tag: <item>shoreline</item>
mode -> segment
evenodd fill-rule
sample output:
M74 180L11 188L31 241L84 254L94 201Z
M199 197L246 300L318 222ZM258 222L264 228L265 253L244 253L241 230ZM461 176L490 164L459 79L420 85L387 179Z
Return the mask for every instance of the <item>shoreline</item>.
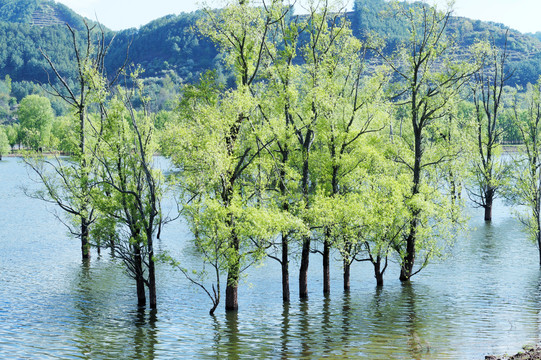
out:
M541 360L541 344L538 344L534 346L529 345L523 346L523 350L511 356L507 355L489 355L485 356L485 360Z

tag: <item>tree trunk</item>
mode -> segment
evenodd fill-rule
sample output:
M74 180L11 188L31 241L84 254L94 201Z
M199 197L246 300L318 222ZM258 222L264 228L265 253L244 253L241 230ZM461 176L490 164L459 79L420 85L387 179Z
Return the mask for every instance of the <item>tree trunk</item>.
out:
M328 236L325 236L324 244L323 259L323 293L325 294L329 294L330 292L330 246L328 238Z
M238 270L230 269L227 280L226 293L226 303L225 305L226 311L234 311L238 310Z
M85 217L81 217L81 248L82 258L83 260L88 259L90 259L90 253L89 232L89 225L87 220Z
M156 281L155 278L155 263L153 259L153 250L149 251L148 278L149 300L149 304L151 309L156 309L157 307Z
M309 261L310 247L310 237L304 237L303 246L302 250L299 277L299 298L303 299L308 297L308 285L307 287Z
M374 264L374 269L377 286L383 286L384 283L383 278L383 273L381 270L381 257L378 257L376 262Z
M492 189L489 189L486 193L486 203L484 207L485 212L484 216L484 220L487 221L491 221L492 219L492 209L493 203L494 193Z
M415 252L416 230L416 221L414 220L411 225L410 233L407 239L406 251L406 255L402 261L400 277L400 281L404 282L409 281L412 274L415 258Z
M541 232L538 226L537 235L536 233L537 239L537 241L539 254L540 267L541 265Z
M343 283L344 291L348 292L350 289L350 269L351 265L349 261L349 259L344 259L343 262Z
M231 260L233 262L229 267L227 280L226 293L226 301L225 305L226 311L234 311L238 310L238 286L240 274L240 266L238 257L239 251L239 240L237 236L233 234L232 246L234 250L235 258Z
M282 284L283 302L290 302L289 275L288 251L288 234L282 232L282 259L281 263L282 277Z
M144 276L142 264L141 252L139 244L135 244L134 247L134 261L136 286L137 290L138 306L145 306L146 302L145 287Z

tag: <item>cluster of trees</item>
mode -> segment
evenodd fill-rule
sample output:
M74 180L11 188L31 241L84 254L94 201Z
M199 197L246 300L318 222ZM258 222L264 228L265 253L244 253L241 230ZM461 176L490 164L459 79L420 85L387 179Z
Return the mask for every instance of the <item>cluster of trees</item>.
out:
M181 90L181 98L175 107L168 101L169 112L152 112L138 69L127 75L125 60L116 72L107 74L106 59L112 44L98 27L86 26L85 36L68 26L76 56L77 81L72 82L45 52L44 57L56 79L48 89L71 109L62 126L64 146L70 149L70 158L40 156L39 150L25 159L43 185L43 190L31 195L58 205L71 232L81 240L82 259L89 259L91 247L110 249L136 281L139 306L149 300L151 308L157 308L155 260L169 261L211 297L213 314L220 302L224 286L226 310L238 310L238 292L243 272L252 264L268 257L281 264L283 300L290 301L290 264L298 260L299 297L308 297L308 267L313 253L323 256L323 293L330 293L330 264L332 252L341 256L345 291L350 289L351 265L356 261L371 261L377 284L381 286L389 259L400 263L400 280L409 281L451 242L464 225L462 189L485 211L485 220L490 221L493 201L506 185L515 202L528 205L523 221L541 246L539 218L541 171L539 127L541 103L539 85L531 86L523 94L505 85L509 79L507 47L497 47L495 40L476 42L465 54L447 33L451 13L421 3L408 7L395 2L389 10L403 20L409 34L394 53L389 53L381 39L372 35L361 40L355 36L346 13L323 2L310 8L308 15L294 16L283 1L272 0L257 8L247 1L233 1L219 11L206 11L196 24L200 32L215 43L234 82L229 86L217 72L206 72L196 84L179 86L174 75L164 82L165 99ZM153 243L166 221L159 207L167 185L152 157L158 150L170 159L175 172L168 180L191 232L206 271L192 272L166 253L156 254ZM31 96L19 105L20 128L27 131L28 146L36 149L45 133L59 130L39 122L51 115L53 110L31 117L49 106L38 96ZM523 175L511 179L501 153L505 117L518 130L516 135L525 145L525 154L512 163Z
M355 261L371 261L378 286L382 284L389 257L399 261L401 281L408 281L442 251L445 242L451 241L465 222L461 216L463 187L467 184L469 196L480 199L490 221L492 202L500 185L497 168L502 137L499 109L507 77L507 51L487 42L476 42L466 55L445 33L451 16L425 4L404 7L396 3L389 9L405 22L409 35L396 52L389 54L379 38L367 37L363 41L354 36L345 13L326 5L312 8L308 16L293 17L282 3L272 1L257 9L244 2L234 3L216 13L211 11L198 25L201 32L216 41L236 79L234 88L221 88L212 75L205 75L199 84L185 87L176 124L169 124L161 140L162 151L177 166L182 214L190 224L196 245L207 265L216 270L212 293L200 279L189 278L205 289L213 302L213 311L219 301L220 273L227 273L225 309L236 310L239 280L243 269L267 256L281 263L283 299L289 301L289 267L291 255L299 250L299 295L307 298L309 255L316 252L323 256L323 292L330 292L330 252L338 252L343 260L344 289L349 290L351 264ZM474 104L463 101L467 96Z
M81 239L81 253L84 260L89 260L91 246L110 248L116 257L124 263L129 274L136 280L139 306L145 305L147 298L145 289L148 289L150 308L156 308L156 287L153 242L162 222L160 204L162 194L161 175L152 165L155 147L152 117L146 108L146 99L142 94L142 84L138 77L138 70L126 75L124 66L111 76L107 76L104 60L110 45L105 39L103 32L87 24L86 34L82 39L78 39L78 32L68 26L68 30L72 33L72 47L76 54L76 67L78 71L76 86L70 84L51 58L45 52L44 57L58 81L50 84L48 91L55 94L71 108L69 134L67 138L72 148L70 158L44 157L37 152L28 155L24 160L44 186L43 190L28 195L56 204L65 214L66 224L72 233ZM121 76L129 76L132 87L114 86ZM134 109L133 103L136 98L143 102L139 110ZM85 46L79 46L81 40Z

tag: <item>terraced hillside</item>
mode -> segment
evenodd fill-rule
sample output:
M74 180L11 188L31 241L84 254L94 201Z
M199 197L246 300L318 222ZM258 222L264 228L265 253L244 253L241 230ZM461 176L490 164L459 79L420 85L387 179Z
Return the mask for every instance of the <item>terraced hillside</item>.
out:
M48 3L44 3L39 5L37 9L33 12L32 17L32 24L36 26L49 26L53 25L64 24L67 20L63 20L62 13Z

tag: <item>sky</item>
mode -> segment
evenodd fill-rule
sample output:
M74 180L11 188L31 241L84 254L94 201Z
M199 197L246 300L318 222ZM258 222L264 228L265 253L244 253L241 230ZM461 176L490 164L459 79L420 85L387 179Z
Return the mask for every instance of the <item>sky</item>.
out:
M201 0L55 0L59 2L65 4L79 14L93 20L98 20L106 26L114 30L119 30L134 27L136 28L162 16L194 11L201 7ZM534 32L541 31L541 0L455 0L454 11L456 15L486 21L491 21L505 24L513 29L523 32ZM444 5L447 0L432 0ZM210 5L218 1L209 0Z

